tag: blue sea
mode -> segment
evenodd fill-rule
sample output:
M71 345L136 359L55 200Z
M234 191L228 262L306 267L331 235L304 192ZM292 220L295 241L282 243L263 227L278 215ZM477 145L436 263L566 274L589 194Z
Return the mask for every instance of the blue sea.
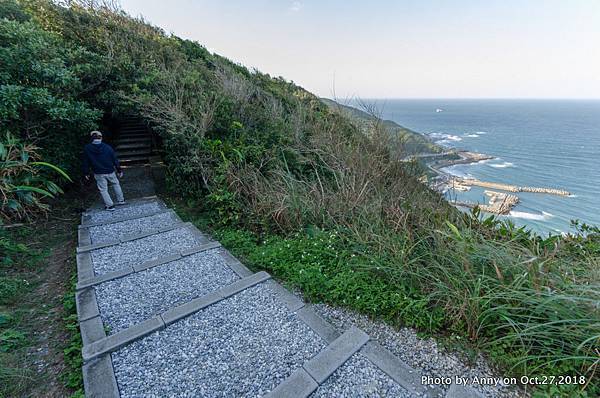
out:
M494 156L493 160L467 165L450 166L445 171L460 176L471 176L484 181L499 182L522 186L546 187L568 190L573 195L569 197L530 193L519 193L520 203L509 216L517 225L525 225L542 235L572 231L570 220L578 219L589 224L600 225L600 100L387 100L368 100L376 104L383 117L418 132L430 134L437 142L448 147L465 149ZM473 187L470 191L449 193L458 199L486 202L483 188Z

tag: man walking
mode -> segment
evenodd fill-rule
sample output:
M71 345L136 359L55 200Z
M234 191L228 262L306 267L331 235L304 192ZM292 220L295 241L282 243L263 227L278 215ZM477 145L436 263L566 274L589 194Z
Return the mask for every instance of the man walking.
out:
M98 131L92 131L90 134L93 141L84 147L83 168L83 174L88 181L91 178L90 173L90 167L93 172L97 185L105 205L105 209L109 211L114 211L114 204L108 191L108 185L112 186L116 195L117 205L125 204L123 194L115 170L121 178L123 175L117 157L112 147L102 142L102 133Z

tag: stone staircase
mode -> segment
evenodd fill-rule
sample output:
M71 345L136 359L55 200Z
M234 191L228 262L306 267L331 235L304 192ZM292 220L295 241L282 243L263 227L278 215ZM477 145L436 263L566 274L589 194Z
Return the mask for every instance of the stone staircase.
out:
M120 132L115 143L115 149L121 164L125 166L148 163L152 154L152 135L147 126L141 119L134 117L126 117L121 120Z
M77 253L78 278L76 299L83 344L82 354L86 397L346 397L405 397L440 396L444 394L439 388L422 384L420 375L357 327L338 331L317 314L312 307L277 283L267 272L253 273L219 244L202 233L189 223L185 223L157 197L135 199L111 213L94 207L82 215Z

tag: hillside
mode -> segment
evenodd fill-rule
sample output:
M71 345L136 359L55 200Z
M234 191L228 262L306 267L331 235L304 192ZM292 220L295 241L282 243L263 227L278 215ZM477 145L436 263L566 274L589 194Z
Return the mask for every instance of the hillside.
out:
M391 120L381 119L376 116L358 108L342 104L333 100L326 98L321 98L322 101L336 111L341 112L348 117L355 120L362 126L362 130L368 133L372 128L373 124L380 124L392 134L399 137L404 155L410 155L420 153L436 153L443 152L445 149L437 145L425 135L421 134L402 126Z
M200 228L209 231L254 270L265 270L289 286L299 289L309 301L350 309L394 327L409 327L452 345L483 354L510 376L573 375L585 383L534 387L542 394L569 396L594 396L599 393L598 364L600 281L600 229L579 222L577 235L540 237L507 221L461 213L419 181L420 170L397 155L410 150L437 150L419 136L390 122L374 123L372 117L350 108L341 113L314 95L286 79L254 71L211 52L197 42L181 39L111 6L85 1L70 1L67 6L44 0L5 0L0 3L0 95L1 221L13 227L2 230L0 292L10 317L1 316L0 330L2 334L0 395L22 396L31 378L20 369L14 356L27 349L26 324L16 321L23 312L16 292L27 287L30 269L17 255L29 248L30 227L53 215L49 195L76 202L79 187L58 170L64 170L74 182L80 178L80 152L92 129L115 133L126 116L140 118L155 134L166 170L168 198ZM62 286L70 286L70 275L63 274ZM66 221L76 231L76 216ZM69 384L75 391L79 386L76 377ZM71 347L70 354L77 361L78 350ZM20 335L18 348L11 342Z

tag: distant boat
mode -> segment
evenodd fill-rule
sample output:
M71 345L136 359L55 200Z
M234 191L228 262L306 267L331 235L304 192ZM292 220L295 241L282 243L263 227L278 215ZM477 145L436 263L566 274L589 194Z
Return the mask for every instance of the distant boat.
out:
M436 113L443 112L443 109L437 108L436 111Z

